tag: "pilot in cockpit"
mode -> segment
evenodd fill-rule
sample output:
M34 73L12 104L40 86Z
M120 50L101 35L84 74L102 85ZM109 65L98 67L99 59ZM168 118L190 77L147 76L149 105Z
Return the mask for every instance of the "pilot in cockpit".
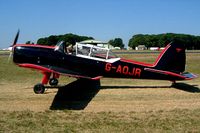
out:
M74 51L75 53L75 49L74 49L72 44L71 44L67 46L66 46L65 50L67 54L73 54Z

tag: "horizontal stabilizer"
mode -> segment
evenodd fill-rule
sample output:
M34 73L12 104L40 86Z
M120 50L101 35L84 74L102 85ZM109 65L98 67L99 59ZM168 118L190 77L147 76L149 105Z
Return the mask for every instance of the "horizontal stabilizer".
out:
M193 79L198 77L198 76L188 72L185 72L181 74L183 77L186 77L184 78L188 80Z

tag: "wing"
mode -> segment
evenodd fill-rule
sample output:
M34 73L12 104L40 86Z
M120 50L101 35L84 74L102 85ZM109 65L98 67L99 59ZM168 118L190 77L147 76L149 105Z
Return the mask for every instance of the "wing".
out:
M92 76L86 75L82 73L78 73L74 71L67 69L65 69L57 67L46 65L38 65L26 63L22 63L24 64L19 64L17 65L21 67L34 69L44 72L55 73L61 75L72 77L78 78L82 78L94 80L98 80L103 76Z

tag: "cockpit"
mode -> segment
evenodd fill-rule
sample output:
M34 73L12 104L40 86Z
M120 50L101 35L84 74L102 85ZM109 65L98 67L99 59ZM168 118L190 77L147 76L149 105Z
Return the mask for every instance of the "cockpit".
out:
M70 54L78 57L90 59L99 61L103 61L112 63L119 60L121 59L113 53L110 49L101 47L95 45L89 44L76 43L76 45L72 46L65 47L65 44L62 42L61 42L57 44L55 48L55 51L64 52L67 54Z

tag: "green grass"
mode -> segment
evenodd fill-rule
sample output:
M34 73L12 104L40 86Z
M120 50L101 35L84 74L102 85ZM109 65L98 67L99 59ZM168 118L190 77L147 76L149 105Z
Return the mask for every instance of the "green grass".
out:
M0 50L0 54L9 54L11 52L7 50L6 51L4 50Z
M143 132L191 132L200 132L200 93L192 93L172 88L137 88L132 89L131 86L166 86L170 85L170 82L166 81L119 79L101 79L101 86L117 86L130 86L130 88L115 88L102 90L98 93L84 110L77 111L73 110L50 110L49 107L56 94L56 90L48 90L48 93L41 95L37 95L32 92L32 86L36 83L40 82L42 75L36 71L33 71L29 69L19 68L11 62L7 63L7 57L0 56L0 132L87 132ZM187 54L187 62L186 71L188 71L196 74L200 74L200 54ZM126 55L121 55L122 57L150 63L153 63L158 54L149 54L151 55L143 54ZM184 83L200 86L200 79L199 78L189 81L184 81ZM73 78L63 77L59 80L63 83L69 83L73 81Z

